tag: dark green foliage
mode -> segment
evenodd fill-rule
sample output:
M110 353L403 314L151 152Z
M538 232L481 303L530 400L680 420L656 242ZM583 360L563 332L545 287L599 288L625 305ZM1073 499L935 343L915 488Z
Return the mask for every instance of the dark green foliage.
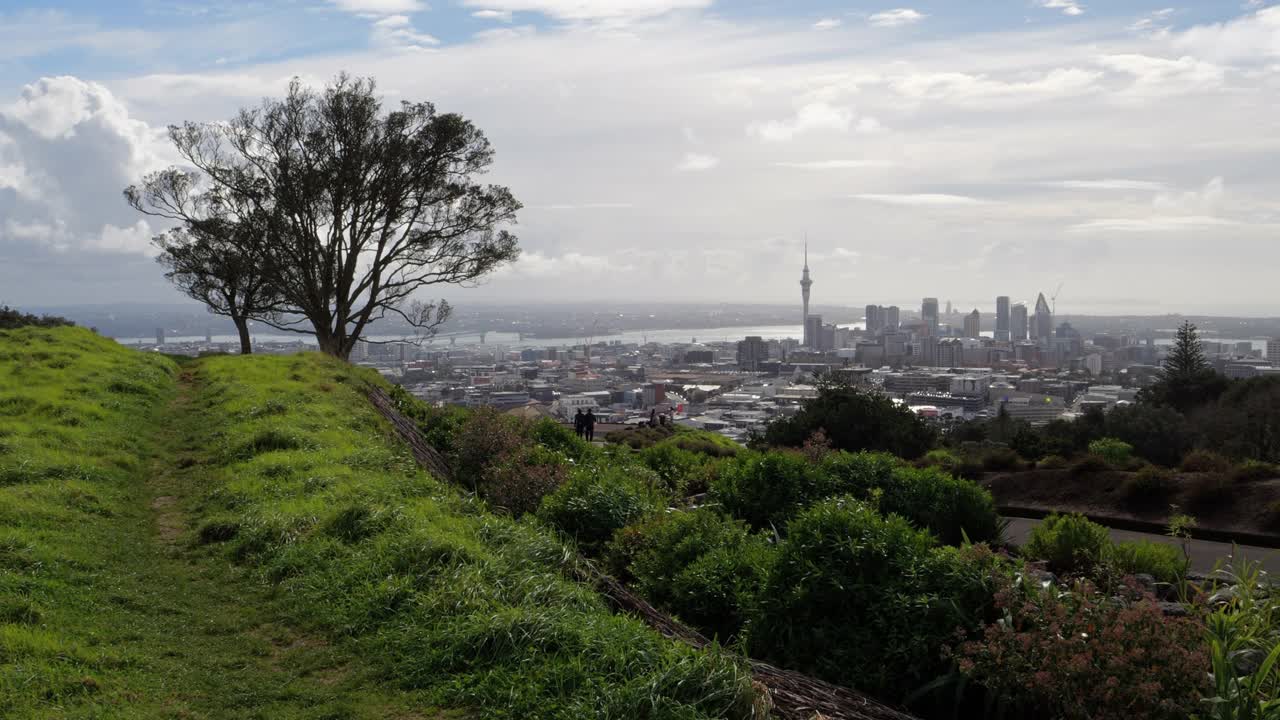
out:
M1070 465L1070 470L1073 475L1081 476L1085 476L1110 470L1111 466L1105 458L1093 454L1089 454L1081 457Z
M201 525L197 534L201 544L207 544L225 542L233 539L239 532L239 524L233 521L224 521L212 520Z
M1194 512L1202 512L1211 511L1228 502L1233 491L1233 485L1231 477L1227 474L1214 472L1205 472L1197 475L1190 483L1185 496L1185 501L1188 507Z
M1145 574L1150 575L1160 582L1177 583L1182 580L1186 570L1186 559L1179 548L1171 544L1145 541L1116 543L1109 551L1108 557L1118 570L1128 575Z
M1022 548L1023 555L1031 559L1047 561L1051 570L1060 573L1087 573L1100 564L1105 558L1111 543L1107 529L1078 514L1059 515L1055 513L1046 518L1032 530L1028 541Z
M646 468L609 463L577 467L570 472L568 480L557 490L544 498L538 513L539 518L574 539L585 553L596 555L618 530L664 508L664 498L657 488L660 481Z
M1140 398L1143 402L1159 406L1167 406L1184 413L1216 401L1226 390L1229 385L1227 378L1215 372L1204 357L1196 327L1189 322L1184 322L1177 331L1174 345L1164 363L1160 378L1156 383L1142 391Z
M724 464L711 489L711 494L730 514L747 522L754 528L782 527L787 519L799 507L839 492L839 487L829 474L799 453L774 451L770 452L746 451Z
M710 466L718 462L719 445L709 444L707 446L714 449L712 454L688 450L681 446L679 436L675 439L664 441L646 448L639 453L640 461L655 472L662 480L669 495L679 497L706 491L708 478L711 471ZM697 446L697 440L693 444Z
M1167 507L1169 499L1176 489L1171 472L1158 466L1146 465L1124 481L1120 488L1121 499L1130 510L1146 510L1163 509Z
M1111 466L1117 468L1122 468L1131 460L1133 452L1133 446L1123 441L1114 438L1106 437L1091 442L1088 447L1089 454L1101 458Z
M881 510L886 513L895 513L909 520L916 526L933 532L944 544L957 545L966 538L973 542L984 542L996 540L999 534L999 520L994 501L989 492L971 481L958 478L932 468L920 469L903 466L894 469L888 481L878 488L881 494L879 501Z
M6 306L0 306L0 330L10 330L28 326L44 328L49 328L67 326L75 326L74 322L61 317L47 315L39 316L22 312L17 309Z
M1254 460L1247 460L1234 468L1231 472L1232 481L1238 483L1256 482L1280 477L1280 468L1270 463Z
M590 451L590 444L583 439L574 434L572 430L561 423L549 418L544 418L531 423L528 430L528 437L534 442L550 450L561 453L565 456L577 460L582 460Z
M783 665L890 698L901 698L943 673L940 649L963 626L984 621L991 594L984 590L994 561L986 549L934 550L932 537L897 516L883 516L871 506L843 496L819 503L797 515L780 550L762 597L760 614L748 633L751 651Z
M818 431L824 432L833 448L852 452L863 451L884 451L908 459L918 458L934 446L935 434L931 427L907 408L882 395L853 387L833 385L821 388L818 397L805 403L799 413L792 417L777 420L769 424L763 435L763 443L770 446L799 448Z
M649 447L670 437L676 433L676 429L669 425L653 427L642 425L611 432L605 437L606 442L614 444L624 444L634 449L641 449Z
M650 601L673 612L708 635L726 639L736 635L753 611L776 553L775 548L762 536L752 534L744 522L731 519L712 509L658 515L621 531L610 546L610 565L634 580L634 586Z
M1269 376L1239 381L1232 384L1216 404L1195 415L1196 427L1203 439L1202 446L1214 449L1233 458L1280 463L1280 378Z
M1181 462L1181 470L1185 472L1202 473L1225 473L1230 471L1231 467L1230 460L1217 453L1207 450L1194 450L1186 455Z
M1060 455L1049 455L1043 457L1037 461L1036 468L1046 470L1062 470L1068 467L1068 461Z
M981 460L983 470L987 472L1004 472L1022 470L1023 464L1018 454L1010 448L993 448L984 453Z
M1173 408L1145 403L1138 403L1130 405L1117 407L1106 414L1106 435L1130 444L1137 455L1151 462L1170 467L1177 465L1181 458L1190 448L1193 440L1191 431L1185 418Z

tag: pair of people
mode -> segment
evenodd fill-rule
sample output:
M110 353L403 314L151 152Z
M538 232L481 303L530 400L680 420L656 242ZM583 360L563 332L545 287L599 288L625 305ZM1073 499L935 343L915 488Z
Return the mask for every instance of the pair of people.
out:
M577 436L591 442L594 437L594 429L596 421L596 417L592 409L588 409L585 415L581 408L579 408L574 418L575 432Z

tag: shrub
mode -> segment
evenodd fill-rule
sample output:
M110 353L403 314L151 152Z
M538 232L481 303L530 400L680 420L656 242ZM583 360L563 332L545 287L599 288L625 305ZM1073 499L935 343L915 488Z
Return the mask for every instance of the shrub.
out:
M696 475L707 461L706 457L684 449L670 443L664 442L646 448L639 453L640 461L655 472L662 481L669 495L673 497L684 496Z
M606 464L573 468L568 480L557 490L544 498L538 512L538 517L576 540L583 551L589 554L597 553L616 531L663 507L662 497L654 488L660 482L650 471L641 467Z
M1228 459L1216 453L1205 450L1194 450L1184 457L1180 467L1183 472L1226 472L1230 470L1231 464Z
M545 496L554 491L565 481L569 468L560 454L540 446L524 446L500 456L497 461L484 470L479 486L481 495L488 501L491 507L501 509L517 517L536 511Z
M1070 466L1070 472L1074 475L1088 475L1107 471L1111 469L1111 465L1103 458L1096 455L1089 454L1081 457L1075 461Z
M590 451L591 445L577 435L563 424L549 418L543 418L530 424L528 430L529 438L534 442L550 450L562 453L566 456L575 460L583 460Z
M485 407L474 411L466 416L455 434L448 454L452 455L454 475L460 483L478 488L490 467L501 463L509 456L527 444L523 436L518 418L502 415L492 408Z
M1231 474L1232 480L1237 483L1254 482L1280 477L1280 469L1273 464L1255 460L1246 460L1235 468Z
M956 454L949 450L943 449L935 449L925 454L921 461L924 466L937 467L947 472L954 473L960 464L961 460Z
M1060 455L1048 455L1036 462L1036 469L1053 470L1059 470L1066 469L1068 465L1068 461Z
M979 638L960 643L955 652L959 672L984 687L993 710L987 715L1011 717L1052 717L1067 720L1182 720L1204 706L1200 700L1208 685L1208 659L1201 640L1202 626L1191 618L1167 618L1153 602L1116 603L1084 583L1068 593L999 577L995 601L1003 618L986 626Z
M1021 459L1016 452L1008 448L994 448L985 453L982 459L982 469L987 472L1005 472L1021 470L1023 465Z
M1232 485L1231 478L1225 475L1217 473L1203 473L1192 481L1186 492L1185 501L1188 507L1199 512L1209 512L1230 501L1232 494Z
M605 436L606 443L617 444L624 444L634 449L641 449L649 447L672 436L676 431L671 425L652 427L645 425L610 432Z
M761 600L761 611L747 633L751 651L786 666L869 692L899 698L944 673L939 652L959 627L984 623L991 595L987 588L996 559L985 547L935 549L929 535L896 516L883 516L871 506L844 495L818 503L797 515L774 563Z
M1164 507L1175 488L1171 472L1158 466L1147 465L1124 481L1120 488L1121 501L1131 510L1143 510Z
M621 530L610 545L609 559L612 567L624 569L623 575L633 578L636 586L647 599L673 612L710 635L726 638L736 635L756 606L757 599L776 554L775 548L763 537L752 534L744 522L731 519L712 509L704 508L693 511L654 516L646 521Z
M1059 515L1055 513L1049 516L1032 530L1028 541L1022 549L1023 555L1032 559L1047 561L1052 571L1061 573L1088 572L1097 566L1105 557L1111 544L1108 529L1078 514Z
M1123 467L1131 460L1133 452L1133 446L1116 438L1103 438L1090 442L1088 446L1089 454L1101 458L1114 467Z
M849 451L885 451L909 459L918 458L932 448L936 438L933 429L907 407L896 404L885 396L856 387L830 386L821 389L817 398L807 401L796 416L775 420L766 427L763 439L768 445L799 448L819 430L823 431L834 449Z
M1121 573L1130 575L1147 574L1162 582L1177 583L1183 578L1186 570L1186 559L1179 548L1168 543L1145 541L1119 542L1111 548L1109 559Z
M796 508L835 493L837 488L828 474L798 453L777 451L763 452L748 451L740 454L723 465L711 488L712 497L732 515L745 521L757 529L783 525Z
M999 519L993 498L988 491L971 481L954 477L934 468L921 469L906 467L892 469L889 480L880 486L880 509L886 513L896 513L909 520L918 527L932 531L944 544L955 545L967 538L974 542L983 542L996 539L999 533Z

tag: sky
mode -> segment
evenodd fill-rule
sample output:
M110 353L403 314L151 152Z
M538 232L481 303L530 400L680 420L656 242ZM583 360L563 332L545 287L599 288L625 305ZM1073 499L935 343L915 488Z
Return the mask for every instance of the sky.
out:
M222 120L283 92L292 76L319 87L342 71L375 78L386 103L425 100L475 121L493 143L497 156L486 181L508 185L525 206L515 227L523 257L476 289L440 291L453 302L604 300L798 302L803 243L808 238L814 304L917 306L924 295L991 310L996 294L1029 301L1060 286L1059 312L1280 314L1275 277L1280 251L1280 6L1246 0L1019 0L844 2L813 0L394 0L54 1L0 0L0 304L27 305L176 301L148 241L163 228L126 206L120 192L145 174L178 162L164 134L169 123Z

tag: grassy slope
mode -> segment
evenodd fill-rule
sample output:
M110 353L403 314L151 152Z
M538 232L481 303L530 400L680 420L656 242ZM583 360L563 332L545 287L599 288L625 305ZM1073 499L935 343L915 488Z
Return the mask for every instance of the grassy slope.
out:
M564 548L533 528L489 515L417 470L353 386L362 380L349 367L314 356L286 358L213 358L179 369L168 359L143 356L77 329L0 331L0 717L418 718L455 716L436 707L473 708L461 714L488 717L743 717L751 713L749 684L737 661L691 652L662 640L634 621L611 615L591 592L559 576Z

